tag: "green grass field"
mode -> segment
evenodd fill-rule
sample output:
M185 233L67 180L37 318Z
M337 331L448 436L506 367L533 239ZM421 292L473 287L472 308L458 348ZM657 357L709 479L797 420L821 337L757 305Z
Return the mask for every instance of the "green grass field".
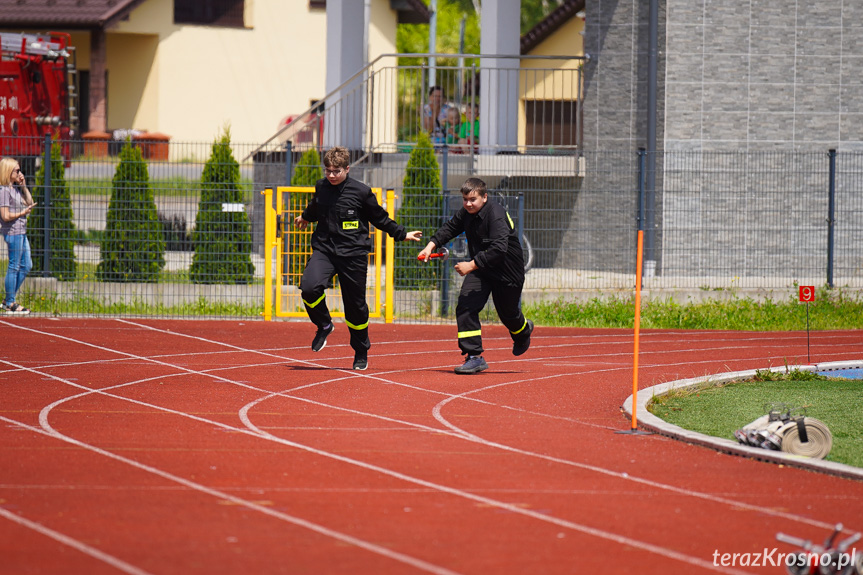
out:
M757 301L749 298L739 298L728 300L714 300L695 303L680 304L670 300L655 300L641 304L640 323L642 329L703 329L758 331L793 331L806 329L807 305L800 303L795 296L784 300ZM576 303L559 300L524 306L525 314L538 325L601 328L633 328L635 315L634 303L627 299L602 299L598 297L585 302ZM815 303L809 305L809 325L812 330L863 328L863 299L856 295L850 295L839 289L830 290L823 288L818 291Z
M681 390L655 398L648 408L650 412L667 422L703 434L734 440L733 432L768 412L770 404L781 403L804 410L806 415L823 421L833 434L833 446L826 460L863 467L863 409L863 380L824 377L811 372L794 370L786 373L778 373L760 370L754 380L736 382L696 389Z

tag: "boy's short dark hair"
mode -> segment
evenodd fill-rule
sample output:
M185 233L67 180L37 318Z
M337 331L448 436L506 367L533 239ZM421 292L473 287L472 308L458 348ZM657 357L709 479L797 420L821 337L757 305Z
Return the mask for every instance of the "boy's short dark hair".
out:
M329 149L325 154L323 160L325 167L348 168L350 163L350 154L346 147L336 146Z
M461 188L461 192L463 196L467 195L474 191L476 191L481 196L487 196L487 186L485 182L479 178L471 177L465 181Z

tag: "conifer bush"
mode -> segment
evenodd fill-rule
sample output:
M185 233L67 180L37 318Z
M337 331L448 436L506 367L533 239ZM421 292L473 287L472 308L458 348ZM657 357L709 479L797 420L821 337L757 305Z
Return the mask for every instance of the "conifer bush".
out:
M300 215L312 198L312 194L293 192L289 194L286 219L283 226L286 232L283 236L288 243L286 247L289 254L284 270L288 273L289 284L298 286L305 266L311 254L311 233L287 233L293 224L292 220L296 215ZM314 187L317 181L323 177L320 155L316 149L312 148L303 153L294 171L291 181L291 186L304 187Z
M398 221L408 230L422 230L425 237L429 237L442 224L442 190L439 167L431 141L427 133L419 132L416 145L410 154L403 183L403 195L402 204L398 214ZM395 268L400 287L427 289L434 288L440 276L440 266L416 260L417 246L409 242L398 242L395 249Z
M37 204L28 219L28 239L30 243L34 275L45 270L45 258L48 257L48 275L63 281L74 281L76 277L76 260L74 250L74 241L76 234L70 193L65 178L65 163L59 143L53 143L51 151L51 175L50 206L46 201L45 176L45 164L41 165L36 174L32 194L34 200ZM45 233L46 221L45 214L50 209L49 251L45 249Z
M161 271L165 265L165 245L161 224L159 220L153 191L150 184L147 164L143 159L141 151L128 140L120 151L119 160L112 183L112 191L106 218L106 226L101 244L101 258L96 271L97 280L109 282L157 282Z
M252 241L250 220L245 210L236 210L230 207L245 204L240 183L239 164L233 156L229 129L225 129L222 135L213 144L211 154L203 170L201 184L201 193L193 236L194 253L190 270L190 278L193 283L210 284L248 284L254 280L254 266L251 259Z

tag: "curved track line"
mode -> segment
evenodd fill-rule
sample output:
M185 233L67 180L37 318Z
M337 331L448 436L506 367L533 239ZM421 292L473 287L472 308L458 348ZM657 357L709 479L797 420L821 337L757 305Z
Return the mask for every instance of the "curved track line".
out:
M528 511L505 503L463 492L445 486L439 485L416 478L401 474L392 470L380 467L363 462L346 458L307 446L279 438L256 428L257 432L255 435L262 437L301 449L316 453L326 457L333 458L354 465L358 465L385 474L400 478L406 481L414 482L424 486L439 490L501 508L506 509L512 512L533 517L543 521L555 523L559 525L630 545L680 560L689 563L702 566L716 570L714 565L696 558L693 558L668 549L635 540L630 540L617 534L594 529L567 521ZM143 402L134 401L127 398L119 397L117 398L126 401L130 401L156 409L171 412L182 416L205 421L210 424L221 425L217 422L210 421L203 418L199 418ZM156 361L142 356L135 356L141 359L164 365L190 373L203 373L178 366ZM492 446L513 451L514 448L488 442L476 436L472 436L478 440ZM213 342L247 352L260 353L255 350L244 349L221 342ZM181 335L185 337L191 337L203 341L212 341L204 338L200 338L174 332L164 332L173 335ZM126 322L127 323L156 331L164 331L148 326ZM77 397L93 393L103 393L101 390L88 390L86 394L81 394ZM466 394L459 394L461 395L452 397L449 401L445 400L444 405L457 397L464 399ZM100 348L113 352L131 356L133 354ZM216 377L211 374L204 374L214 378L226 381L231 381L225 378ZM86 342L82 342L78 340L73 340L83 344L95 347L101 347ZM610 472L599 468L594 468L602 472ZM67 398L57 403L58 404L66 401L71 398ZM739 506L739 502L733 502L734 506ZM65 337L54 334L50 335L57 337ZM567 462L560 460L562 462L574 464L576 462ZM312 362L301 362L314 365ZM682 492L691 495L693 492ZM232 429L236 429L229 426L223 426ZM278 358L283 360L286 358L280 357ZM388 382L398 384L399 383L398 382ZM631 479L628 475L626 479ZM47 424L47 418L44 423ZM112 394L104 394L110 396Z
M84 389L83 393L61 399L43 408L39 416L40 425L50 436L202 492L231 501L248 508L353 544L357 546L412 565L430 572L451 575L453 572L351 537L310 522L269 509L235 496L196 483L162 470L110 452L67 436L53 429L48 421L48 416L54 408L69 401L93 394L103 395L238 432L247 434L375 472L421 486L548 523L621 544L630 546L691 565L722 573L739 574L744 572L715 565L711 562L664 547L533 511L518 506L407 475L396 471L322 450L275 436L266 432L234 427L215 421L137 400L115 395L101 390L93 390L50 374L41 374L74 387ZM39 372L23 366L16 366L27 371ZM186 372L195 372L186 368L174 367ZM114 352L131 356L125 352ZM78 342L87 345L96 345Z
M451 430L432 428L408 421L391 420L408 426L426 428L437 433L451 433L455 437L501 449L584 469L626 480L645 484L659 489L727 505L733 508L745 507L750 510L775 516L826 529L833 529L833 525L792 514L785 513L751 504L745 504L739 501L715 496L700 492L688 490L668 484L655 482L651 480L608 469L528 451L487 440L452 425L444 421L440 422ZM390 419L380 415L352 410L338 406L318 402L282 393L273 394L259 388L210 374L162 362L154 361L156 363L195 374L206 375L215 379L264 393L272 397L279 395L292 399L320 405L341 411L345 411L380 419ZM125 320L116 320L120 322L161 333L189 338L199 341L225 346L238 351L249 352L276 358L282 361L289 360L309 365L322 367L313 362L284 357L245 348L226 343L173 331L164 330ZM361 373L362 377L425 392L448 396L443 405L457 398L480 402L502 407L498 404L494 404L473 398L466 397L481 390L476 390L454 395L418 387ZM86 342L46 332L22 328L39 333L47 333L52 336L62 337L81 344L143 360L152 361L148 358L114 350ZM585 373L585 371L571 374L556 374L542 379L548 379ZM498 384L489 388L537 380L535 379ZM630 365L625 368L611 368L607 370L596 370L596 372L611 371L618 369L630 369ZM298 389L316 386L321 382L302 386ZM352 374L353 378L357 375L347 370L336 370ZM577 420L571 420L577 423L585 423ZM331 381L341 380L345 378L338 378ZM733 346L737 348L746 349L740 346ZM117 397L123 401L127 398ZM507 409L522 410L507 407ZM725 337L717 340L724 341ZM752 341L759 341L756 337ZM694 362L685 362L686 365Z
M723 573L742 574L739 570L721 568L710 562L653 544L524 509L517 506L403 474L399 472L280 438L266 432L234 427L205 418L105 392L104 389L93 390L50 374L40 374L86 391L56 401L42 409L39 416L41 432L51 437L104 456L203 493L233 502L239 505L337 539L395 560L412 565L425 571L442 575L458 575L452 571L370 543L293 516L278 512L222 491L213 489L162 470L113 453L67 436L54 429L48 421L48 417L55 408L69 401L94 394L102 395L165 412L281 444L356 466L440 492L446 493L597 537L637 548L689 564ZM0 420L27 428L31 426L0 416ZM112 389L135 384L129 382L105 389ZM19 366L27 371L40 372Z
M301 518L274 510L223 491L211 488L168 472L80 441L55 430L47 420L50 413L55 407L73 399L77 399L94 393L120 399L127 399L110 394L104 394L99 391L90 390L85 392L59 400L44 408L39 417L41 430L17 421L1 416L0 420L37 432L149 473L196 491L281 520L382 556L417 568L423 571L439 575L459 575L453 571L329 528ZM138 401L129 400L136 404L174 413L180 415L184 414ZM197 420L215 425L219 423L203 418L192 417ZM224 425L219 426L240 432L247 430ZM120 386L134 385L131 382Z
M244 384L236 384L264 393L268 393L270 397L281 396L338 410L389 421L438 433L451 433L455 437L495 448L566 465L653 487L662 490L726 505L735 508L742 508L826 529L832 529L834 525L793 514L687 489L588 464L529 451L487 440L451 424L445 420L438 420L451 431L437 429L408 421L399 420L375 414L359 411L285 394L282 392L272 393ZM433 409L433 414L437 420L441 407L456 399L464 399L500 407L501 405L467 397L482 390L539 380L535 378L499 384L458 394L452 394L430 390L375 376L361 374L362 377L425 392L430 392L447 397ZM123 323L155 331L228 347L235 350L254 353L272 357L272 355L209 339L173 331L169 331L125 320L116 320ZM566 374L558 374L547 376L540 379L551 379L588 373L600 373L623 369L630 370L631 365L624 368L613 368ZM248 410L245 405L238 415L248 428L251 423L247 416ZM300 363L317 366L314 362L291 359ZM314 387L324 382L308 384L300 388ZM724 338L717 338L718 341L736 341ZM742 346L732 346L732 349L747 349ZM678 365L690 365L694 362L682 362ZM281 360L289 359L282 356L273 356ZM230 379L219 378L230 383ZM177 369L187 369L175 365ZM345 378L338 378L331 381L341 380ZM351 373L347 370L336 370ZM757 337L752 341L760 341ZM86 342L80 342L89 345L93 345ZM515 408L507 408L521 411Z
M202 493L232 502L238 505L310 530L382 556L437 575L460 575L453 571L375 544L298 517L276 511L225 492L214 489L162 470L110 452L70 437L55 430L48 421L48 416L53 409L69 401L94 394L101 395L182 416L229 430L247 434L254 437L259 436L242 428L237 428L214 421L113 394L105 393L104 389L114 389L124 387L151 380L182 376L187 374L162 375L95 390L59 377L21 366L15 367L48 377L54 380L86 391L56 401L40 410L39 420L42 430L0 415L0 420L65 442L150 473ZM17 365L11 362L3 361L9 365Z
M30 529L57 541L105 563L125 573L132 575L151 575L150 573L127 563L117 558L61 533L19 516L0 507L0 515L13 522ZM18 423L1 416L0 420L13 423Z
M693 491L620 472L588 464L555 457L514 447L484 439L449 422L441 413L442 408L453 400L460 399L458 395L442 401L434 407L433 412L436 419L462 437L471 441L504 450L586 470L637 483L683 495L744 509L831 530L835 527L835 524L822 522L797 515L740 501L712 495L706 493ZM520 383L530 383L531 379L521 381L498 384L470 391L459 395L466 395L494 388Z
M537 512L511 504L411 476L389 469L293 442L261 430L249 421L250 429L255 430L262 437L333 459L408 482L510 512L621 544L633 547L692 565L726 573L743 573L734 569L722 569L712 563L674 550L631 538L615 533Z
M93 390L49 374L44 374L55 380L87 391L58 400L47 406L40 412L39 421L45 433L52 437L72 444L215 497L223 498L243 506L355 545L431 572L449 575L453 572L349 536L308 521L275 511L246 500L185 479L162 470L110 452L67 436L53 429L48 421L48 417L53 409L69 401L93 394L103 395L234 431L244 433L369 470L427 488L477 502L597 537L637 548L689 564L724 573L739 574L744 573L734 569L724 569L710 562L663 547L606 531L525 509L518 506L407 475L399 472L284 439L256 429L236 428L220 422L105 392L104 389ZM106 389L129 386L135 383L124 383ZM13 423L20 423L0 417Z

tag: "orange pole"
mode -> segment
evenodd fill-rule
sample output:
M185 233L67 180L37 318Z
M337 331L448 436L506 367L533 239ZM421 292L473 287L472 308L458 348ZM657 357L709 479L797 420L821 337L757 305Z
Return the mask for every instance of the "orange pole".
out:
M637 404L639 357L639 340L642 278L643 238L643 230L638 230L637 239L636 291L635 296L634 335L633 388L632 393L633 399L631 425L633 431L637 430Z

